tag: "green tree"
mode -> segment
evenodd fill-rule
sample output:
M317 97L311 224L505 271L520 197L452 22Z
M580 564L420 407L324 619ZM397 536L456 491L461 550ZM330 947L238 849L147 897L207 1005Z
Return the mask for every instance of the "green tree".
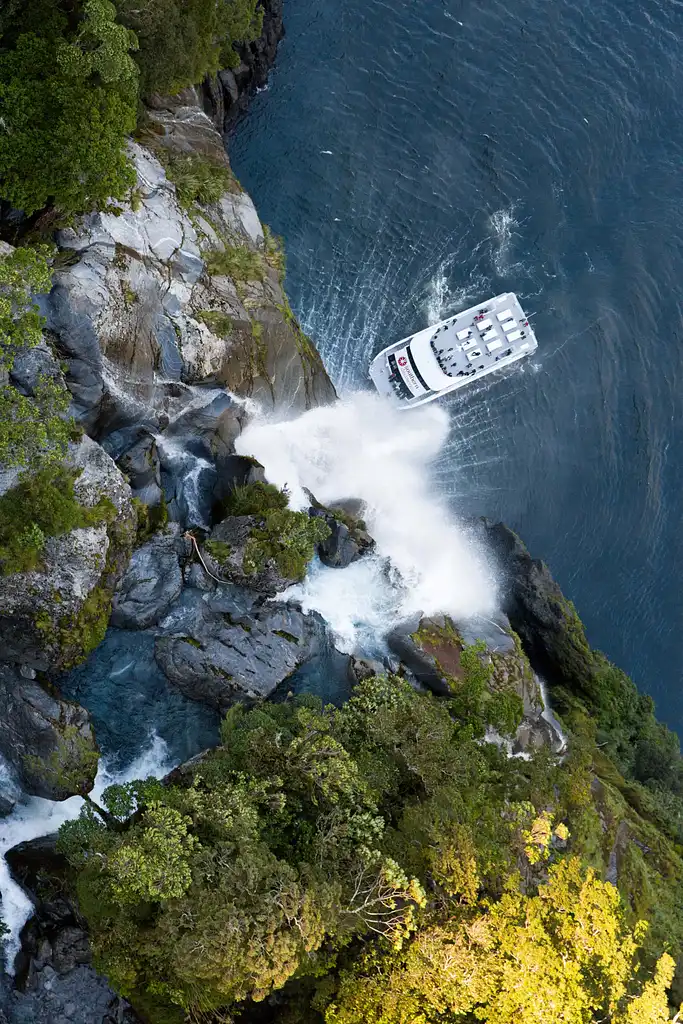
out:
M252 40L260 34L263 15L257 0L134 0L116 0L120 20L136 33L140 46L137 58L140 69L142 96L155 92L174 93L187 86L199 83L207 73L215 72L221 65L234 66L237 62L233 44Z
M135 180L125 154L125 137L135 128L137 96L135 68L128 51L136 45L129 31L114 23L115 8L105 0L88 0L75 33L68 30L67 20L47 14L45 28L18 34L13 45L0 50L0 197L28 214L51 204L68 214L105 206L111 198L122 198ZM54 31L60 25L64 35Z
M478 913L433 922L417 933L407 950L398 956L374 951L343 977L340 989L325 1015L326 1024L436 1024L442 1020L488 1021L492 1024L548 1024L549 1020L570 1024L592 1024L597 1020L609 1020L617 1024L661 1024L670 1020L666 996L673 972L673 961L666 954L658 964L653 978L641 983L637 953L645 927L641 921L633 930L627 926L617 890L572 858L551 868L549 881L540 887L537 895L525 896L511 878L501 899Z
M168 784L132 803L128 791L119 794L114 827L86 811L82 821L64 826L61 839L74 866L81 909L88 918L97 964L153 1024L236 1013L281 988L279 1024L320 1021L319 1010L330 1024L441 1024L455 1022L595 1024L600 1018L616 1024L664 1024L671 963L662 953L662 935L654 942L623 905L617 891L577 856L584 848L594 857L594 841L587 836L585 800L591 801L590 775L584 754L561 764L543 750L525 762L480 741L462 714L481 715L480 703L443 700L415 691L404 679L365 679L342 708L324 707L312 696L230 711L223 722L220 746L186 767ZM675 874L675 854L669 848L666 870ZM567 763L576 781L564 782Z

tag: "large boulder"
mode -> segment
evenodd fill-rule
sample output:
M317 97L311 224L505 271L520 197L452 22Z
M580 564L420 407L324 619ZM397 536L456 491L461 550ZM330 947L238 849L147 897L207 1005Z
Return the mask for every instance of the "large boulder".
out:
M323 519L330 531L329 536L317 545L318 554L323 564L332 567L344 568L374 548L374 542L366 530L363 520L349 515L340 510L314 507L310 508L310 515Z
M179 558L179 547L182 552L182 544L175 531L155 535L152 539L134 552L114 597L110 622L112 626L129 629L146 629L156 624L180 594L183 582Z
M245 557L249 543L254 531L261 523L260 517L252 515L229 516L212 529L208 542L202 548L202 556L210 573L214 579L243 586L267 595L272 596L285 590L294 583L298 581L298 577L289 577L283 575L274 560L268 560L262 568L252 572L248 557L245 563Z
M0 662L24 664L41 671L57 671L77 663L101 640L106 628L114 586L129 560L137 521L129 486L112 460L98 444L86 436L71 446L67 462L80 473L74 484L74 495L83 506L91 508L104 500L108 511L102 522L46 540L41 566L33 570L0 576Z
M220 587L207 595L188 587L181 601L160 624L162 635L157 636L155 647L156 660L169 681L188 697L223 712L235 701L265 698L301 665L321 651L325 636L324 621L317 615L307 615L291 605L267 602L263 604L253 603L258 596L238 588Z
M513 694L520 698L522 718L510 743L510 752L521 753L546 745L557 751L562 749L565 741L558 724L546 707L541 687L517 636L503 615L494 620L470 621L462 626L443 616L414 620L398 626L388 637L389 646L416 680L438 696L451 697L457 694L459 685L464 677L461 657L464 647L478 643L483 647L479 656L489 667L488 691L493 697Z
M23 678L8 667L0 665L0 753L12 765L26 792L52 800L62 800L76 793L88 792L93 786L96 768L96 758L84 758L84 753L96 753L97 749L89 714L79 705L57 699L48 693L34 680ZM50 774L44 773L34 759L46 761L57 751L81 767L80 775L69 787Z

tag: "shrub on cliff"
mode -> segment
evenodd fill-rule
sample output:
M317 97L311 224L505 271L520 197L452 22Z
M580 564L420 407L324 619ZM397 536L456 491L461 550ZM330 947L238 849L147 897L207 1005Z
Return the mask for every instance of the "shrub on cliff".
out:
M43 0L30 0L23 6L14 5L3 16L0 49L0 108L3 114L0 129L0 198L29 214L50 204L67 214L102 207L112 198L122 198L135 179L125 156L125 138L135 128L137 104L137 69L129 54L137 46L134 36L115 20L116 10L109 0L85 0L84 4L47 3Z
M61 378L41 374L30 396L23 394L7 378L0 386L0 467L23 466L60 458L65 454L71 426L64 416L70 402L70 396ZM33 300L33 293L49 291L52 275L47 262L50 250L44 246L36 248L18 248L0 256L0 379L11 370L18 351L36 346L41 341L43 320Z
M106 499L91 508L82 507L74 493L74 484L77 474L62 465L47 466L33 474L24 474L19 483L0 497L0 573L6 575L38 568L47 538L62 535L74 529L93 525L113 518L114 508Z
M289 509L287 492L279 490L271 484L258 482L234 489L224 505L228 515L252 516L257 519L252 529L244 552L243 571L249 576L262 571L270 561L274 562L281 576L286 579L297 580L304 576L306 567L314 555L316 544L329 537L329 526L321 519L309 517L308 513Z

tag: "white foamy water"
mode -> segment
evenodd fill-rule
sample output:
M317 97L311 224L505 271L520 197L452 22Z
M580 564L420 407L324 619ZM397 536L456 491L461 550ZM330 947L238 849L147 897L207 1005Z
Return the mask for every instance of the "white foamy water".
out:
M78 817L83 801L79 796L59 802L33 797L17 805L11 815L0 821L0 886L2 919L10 931L4 938L4 950L8 972L13 974L13 960L19 949L19 934L32 910L32 902L11 877L4 854L16 844L57 831L64 822ZM149 747L124 770L111 770L102 759L91 797L97 801L108 785L154 776L160 778L172 769L166 742L154 734L151 738Z
M282 595L282 599L299 601L305 612L318 611L326 621L335 637L335 647L346 653L360 652L367 654L375 653L387 632L405 616L404 607L406 588L397 571L393 569L388 559L373 552L343 569L326 567L317 560L312 564L304 581L290 588Z
M434 405L404 413L375 394L355 393L331 406L315 409L287 422L253 421L236 442L238 452L255 456L264 465L269 480L290 490L293 507L307 507L306 487L324 504L346 498L362 498L369 532L377 543L376 555L344 570L319 568L295 591L307 607L319 610L349 647L365 629L383 633L400 619L420 611L425 614L448 613L460 618L492 613L497 603L493 571L485 554L465 526L456 519L431 482L430 467L445 443L448 432L447 413Z

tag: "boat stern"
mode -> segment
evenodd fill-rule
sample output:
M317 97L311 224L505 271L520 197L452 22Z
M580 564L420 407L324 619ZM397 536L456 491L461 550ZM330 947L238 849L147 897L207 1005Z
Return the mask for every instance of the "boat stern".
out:
M377 355L372 361L369 368L369 376L379 393L384 396L394 399L395 396L390 377L391 373L388 362L386 350Z

